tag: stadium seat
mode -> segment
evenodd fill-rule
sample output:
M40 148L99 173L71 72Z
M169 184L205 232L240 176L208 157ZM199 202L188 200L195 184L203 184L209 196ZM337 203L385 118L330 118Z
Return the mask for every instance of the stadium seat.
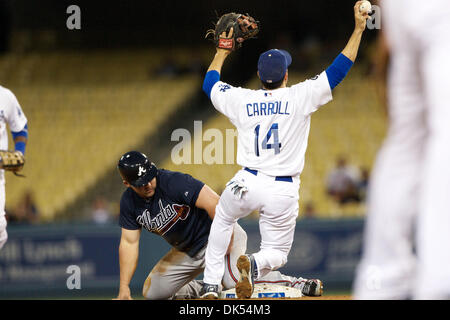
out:
M157 77L152 71L164 58L164 50L153 50L117 51L74 52L13 54L0 57L0 83L15 93L28 119L30 139L26 152L25 179L18 179L7 172L6 193L7 208L14 208L25 191L31 189L43 220L50 220L81 194L109 169L113 167L119 156L125 152L136 147L145 138L158 130L158 126L175 112L182 102L198 91L200 79L199 74L188 74L172 78Z

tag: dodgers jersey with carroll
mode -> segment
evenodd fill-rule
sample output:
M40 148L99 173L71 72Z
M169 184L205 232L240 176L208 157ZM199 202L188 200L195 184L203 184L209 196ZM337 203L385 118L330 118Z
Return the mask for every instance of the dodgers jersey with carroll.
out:
M270 176L298 176L303 171L305 155L310 127L310 115L320 107L332 100L331 88L325 71L314 78L289 87L272 90L253 90L233 86L221 81L215 83L211 91L211 100L215 108L230 119L238 131L238 140L237 163L242 166L259 171Z
M195 206L199 194L204 185L204 183L187 174L180 173L162 169L158 169L156 190L154 195L150 199L145 199L136 194L130 187L123 193L120 204L120 211L119 224L123 229L136 230L142 228L161 236L172 246L180 251L185 252L190 256L194 256L205 246L207 242L211 224L211 219L206 211Z

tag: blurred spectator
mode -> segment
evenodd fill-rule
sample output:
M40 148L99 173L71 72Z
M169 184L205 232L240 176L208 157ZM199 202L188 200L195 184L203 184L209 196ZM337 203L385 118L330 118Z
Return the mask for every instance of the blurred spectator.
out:
M203 75L207 72L208 67L198 54L197 55L195 50L192 50L191 54L191 58L187 64L181 62L172 56L166 56L160 64L154 69L149 70L150 77L170 78L174 78L179 76L195 74L199 75Z
M366 199L367 190L369 182L369 175L370 177L369 171L367 168L363 167L361 167L360 172L360 179L357 186L359 196L361 200L361 201L365 201Z
M293 41L292 36L290 33L280 33L282 34L277 34L274 40L269 46L269 47L274 48L279 48L285 50L289 52L294 52L295 50L295 41Z
M315 209L314 204L312 201L308 201L305 205L304 213L303 214L303 218L306 219L312 219L316 218L316 214L317 216Z
M29 189L28 191L26 191L16 207L12 210L7 213L8 222L17 223L31 223L33 224L38 222L39 218L39 212L35 203L34 198L32 193Z
M202 59L197 55L195 51L193 51L191 55L192 58L186 68L186 73L193 74L203 75L207 72L208 67Z
M14 210L9 209L11 208L6 207L5 210L5 217L7 221L8 224L17 223L19 222L18 219L15 214Z
M360 202L360 198L358 190L359 176L358 171L354 168L348 165L346 159L342 156L337 159L336 166L333 170L328 176L327 181L327 193L332 197L340 204L344 204L350 202Z
M92 211L91 218L92 216L92 221L96 223L97 224L104 224L110 222L111 219L112 221L112 215L109 209L109 204L103 197L99 196L93 201Z
M303 59L297 59L296 64L298 64L296 67L300 70L314 69L322 65L321 56L323 52L322 44L319 37L314 34L309 34L300 45L299 50L299 54Z
M159 65L160 66L153 71L154 75L162 77L171 78L175 77L179 75L179 67L176 62L172 57L168 56L167 56L163 62Z

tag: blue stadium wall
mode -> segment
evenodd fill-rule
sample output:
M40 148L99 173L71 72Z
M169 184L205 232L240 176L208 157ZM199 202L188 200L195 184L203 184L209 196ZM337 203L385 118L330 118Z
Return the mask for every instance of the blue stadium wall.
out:
M89 224L52 224L36 226L16 226L12 225L8 226L9 240L0 253L0 299L23 299L60 298L64 299L101 297L106 299L115 297L118 292L119 276L118 248L120 240L120 228L115 224L101 226ZM304 220L298 221L293 247L289 256L289 261L280 271L286 274L300 276L307 278L321 278L325 284L325 290L338 291L350 291L355 269L361 254L363 219L329 220ZM169 246L163 239L145 231L141 235L139 263L131 284L132 293L135 298L141 297L142 285L148 274L157 261L169 250ZM241 224L248 233L248 252L258 251L260 238L257 221L242 220ZM79 289L76 288L73 270L79 267Z

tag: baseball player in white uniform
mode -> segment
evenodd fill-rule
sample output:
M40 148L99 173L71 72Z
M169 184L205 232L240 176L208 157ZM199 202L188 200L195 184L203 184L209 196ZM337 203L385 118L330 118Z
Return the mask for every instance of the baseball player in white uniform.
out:
M0 150L8 150L8 133L6 127L7 123L12 134L15 145L15 151L20 151L24 156L28 135L27 118L23 112L20 105L15 96L9 89L0 86ZM7 224L5 216L5 173L3 169L0 170L0 250L6 242L8 237L6 228Z
M219 200L209 236L206 252L206 264L202 294L202 298L217 298L221 289L220 285L224 272L223 260L232 234L234 223L254 211L259 211L259 219L261 239L260 251L250 255L242 255L236 263L241 276L236 286L236 293L239 298L249 298L253 292L254 281L283 266L286 262L293 240L298 210L300 175L304 166L311 115L321 106L332 100L332 90L345 76L355 60L368 15L359 11L360 1L354 7L355 29L346 47L327 70L312 79L287 87L288 75L288 68L292 60L290 54L284 50L272 49L261 54L258 63L258 75L261 80L263 89L253 90L233 86L220 80L220 71L225 60L231 51L219 47L204 79L203 89L210 98L215 108L230 119L237 129L238 137L237 163L243 167L228 183ZM227 34L223 33L221 37L232 38L233 32L232 27Z
M450 123L450 62L448 58L450 50L450 2L446 0L421 1L417 0L382 0L381 4L382 30L385 41L383 46L389 54L390 64L387 83L388 93L389 127L386 139L377 157L372 174L368 197L368 211L365 230L363 256L355 278L354 293L355 299L450 299Z
M123 155L118 162L118 168L124 184L128 187L121 196L119 221L122 231L119 249L120 282L118 299L131 299L131 293L129 285L138 263L140 236L143 229L162 237L171 245L171 249L153 268L143 285L143 294L145 298L155 300L174 298L199 298L203 282L193 279L204 270L206 244L215 210L219 197L212 189L202 182L186 174L157 168L144 154L137 151L130 151ZM247 234L236 222L234 226L233 239L223 263L226 270L222 282L225 289L235 288L239 273L236 268L236 262L240 255L245 254L247 246ZM260 284L276 284L300 290L302 295L319 297L322 293L315 279L308 279L284 275L274 270L259 280Z

